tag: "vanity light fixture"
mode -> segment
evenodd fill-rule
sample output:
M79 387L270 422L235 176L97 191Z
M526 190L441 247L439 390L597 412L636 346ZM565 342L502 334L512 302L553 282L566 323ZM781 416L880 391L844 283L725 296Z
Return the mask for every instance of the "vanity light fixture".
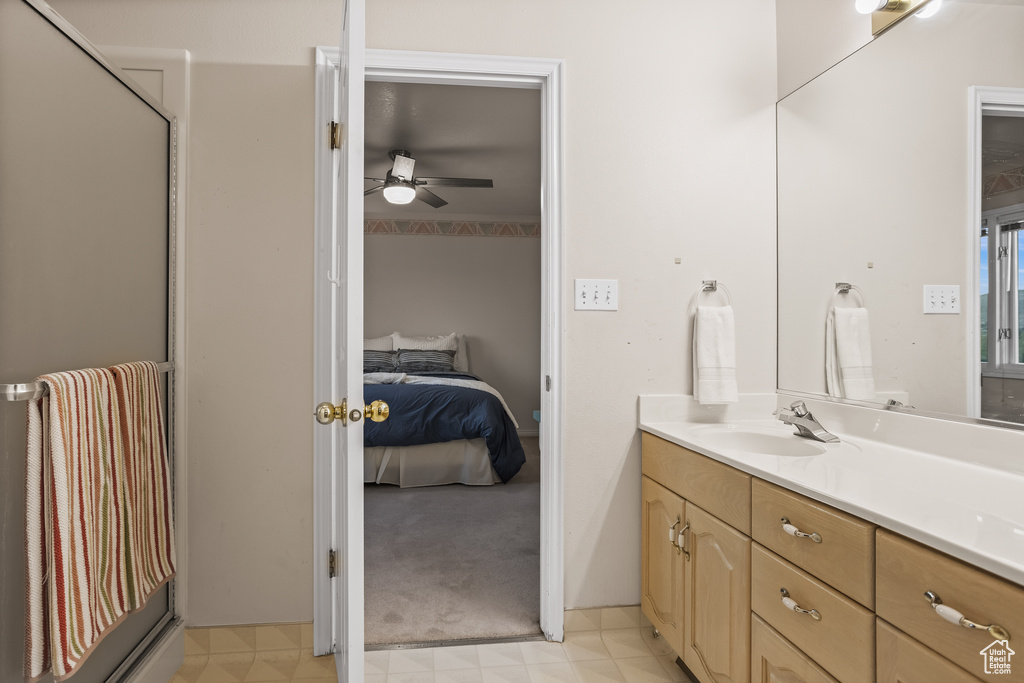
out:
M390 184L383 188L383 195L386 201L393 204L409 204L415 199L416 193L416 189L411 181L403 180L399 180Z
M855 7L858 13L869 15L877 11L894 11L900 8L903 3L902 0L855 0Z
M943 0L931 0L931 2L927 3L924 7L916 12L915 15L920 18L926 18L936 15L941 8Z

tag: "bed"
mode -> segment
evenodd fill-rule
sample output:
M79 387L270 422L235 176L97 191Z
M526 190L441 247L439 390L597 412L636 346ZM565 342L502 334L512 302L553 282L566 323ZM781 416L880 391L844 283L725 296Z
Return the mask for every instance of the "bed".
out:
M408 337L395 333L390 337L364 340L364 401L382 400L390 406L390 416L382 423L366 422L364 426L364 482L412 487L450 484L487 485L509 481L525 463L525 455L517 433L518 425L498 391L469 371L465 339L459 334L431 337Z

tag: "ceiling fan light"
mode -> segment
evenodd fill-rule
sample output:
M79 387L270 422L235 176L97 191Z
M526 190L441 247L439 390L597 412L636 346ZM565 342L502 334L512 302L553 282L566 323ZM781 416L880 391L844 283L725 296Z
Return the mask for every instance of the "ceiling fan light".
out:
M395 183L384 187L383 192L385 200L393 204L409 204L415 199L416 193L416 189L410 185L403 183Z

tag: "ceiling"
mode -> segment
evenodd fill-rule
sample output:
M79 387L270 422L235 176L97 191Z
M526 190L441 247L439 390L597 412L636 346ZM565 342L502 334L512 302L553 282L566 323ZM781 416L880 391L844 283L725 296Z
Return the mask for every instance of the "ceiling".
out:
M365 99L365 177L383 178L392 165L388 150L405 148L416 161L414 176L492 178L495 186L491 189L443 187L430 189L449 203L438 210L418 200L406 205L393 205L385 201L379 191L365 197L364 213L367 218L537 222L540 217L541 159L541 125L540 90L409 83L366 82ZM365 180L365 189L380 184Z

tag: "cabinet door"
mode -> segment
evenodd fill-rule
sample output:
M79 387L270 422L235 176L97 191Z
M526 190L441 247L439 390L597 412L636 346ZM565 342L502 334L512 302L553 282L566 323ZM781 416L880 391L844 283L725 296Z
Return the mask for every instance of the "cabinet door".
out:
M670 532L677 534L684 522L684 503L683 499L647 477L642 478L642 610L678 655L682 652L683 632L683 556L681 551L671 539Z
M980 683L979 679L969 674L932 650L882 620L878 618L877 627L877 683L932 683L938 681L945 683Z
M750 671L750 539L708 513L691 504L686 505L686 519L690 526L686 540L686 547L689 553L684 587L685 629L684 662L702 683L748 683Z
M836 679L829 674L756 615L752 615L751 628L751 680L757 683L837 683Z

